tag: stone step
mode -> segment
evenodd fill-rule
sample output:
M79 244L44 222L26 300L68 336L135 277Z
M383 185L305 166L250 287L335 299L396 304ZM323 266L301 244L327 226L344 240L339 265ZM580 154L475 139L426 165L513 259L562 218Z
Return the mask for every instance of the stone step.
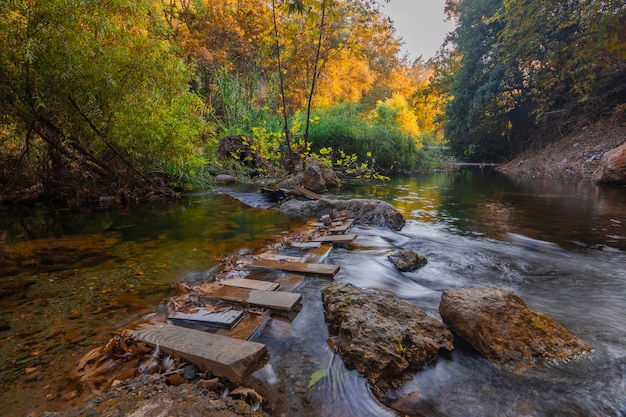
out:
M281 291L267 291L225 286L220 283L204 283L200 288L202 293L208 297L239 304L246 306L252 306L263 307L275 310L291 312L297 308L301 300L301 294Z
M139 341L158 347L164 353L182 358L197 366L202 370L208 370L214 375L227 378L236 382L243 382L254 372L262 367L270 358L265 344L242 340L224 336L167 324L160 324L135 331L135 335Z

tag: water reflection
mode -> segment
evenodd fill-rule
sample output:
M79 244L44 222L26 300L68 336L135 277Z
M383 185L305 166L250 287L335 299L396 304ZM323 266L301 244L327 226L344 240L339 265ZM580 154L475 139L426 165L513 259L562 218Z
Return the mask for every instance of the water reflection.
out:
M343 198L352 197L366 198L370 196L388 201L404 213L406 217L417 221L447 225L450 231L503 240L507 232L519 233L536 239L554 242L570 250L589 248L626 250L626 187L603 188L586 181L568 183L546 180L507 177L490 170L463 170L456 172L444 172L428 176L412 178L397 178L371 187L362 183L347 183L342 186L341 193Z

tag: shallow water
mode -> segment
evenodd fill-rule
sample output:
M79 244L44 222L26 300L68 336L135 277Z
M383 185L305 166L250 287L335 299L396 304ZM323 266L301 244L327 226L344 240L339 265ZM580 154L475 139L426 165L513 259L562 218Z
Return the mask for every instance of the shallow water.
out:
M389 398L396 411L379 403L371 394L364 379L356 371L346 369L341 359L330 351L320 293L329 280L310 276L299 290L303 295L302 310L292 321L273 319L255 340L268 344L271 365L254 375L268 384L284 384L293 407L307 405L306 410L291 410L293 415L342 416L626 416L626 188L602 190L589 183L567 184L533 180L515 180L486 171L466 171L413 178L402 178L383 183L344 184L335 198L366 197L387 200L403 212L408 221L399 233L363 225L352 229L359 236L354 246L335 248L325 262L341 265L341 271L334 279L363 287L389 290L437 318L441 292L448 288L479 285L511 287L534 309L550 315L578 337L595 347L594 352L581 360L550 365L520 374L507 373L464 346L423 370ZM0 340L3 415L26 415L31 409L53 409L58 386L66 384L59 376L81 355L104 340L115 327L155 307L170 294L169 284L175 280L200 281L213 274L222 254L256 250L303 221L284 217L273 210L261 210L270 204L251 187L238 187L192 196L182 202L130 210L103 209L94 213L47 212L16 215L3 213L0 229L8 230L15 265L3 267L0 280L17 279L34 281L24 292L1 298L0 317L11 325ZM409 274L396 271L386 259L393 249L415 249L429 260L426 266ZM550 253L533 252L505 241L506 231L556 243L565 251ZM247 207L218 193L228 191L255 208ZM37 368L38 378L26 376L26 368Z

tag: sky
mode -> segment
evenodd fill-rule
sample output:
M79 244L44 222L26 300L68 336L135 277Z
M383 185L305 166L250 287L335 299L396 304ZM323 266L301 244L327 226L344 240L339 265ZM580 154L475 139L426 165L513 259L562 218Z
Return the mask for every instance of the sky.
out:
M388 4L381 0L383 13L390 17L394 23L398 36L402 37L405 43L401 51L409 53L411 61L421 56L425 61L433 57L443 42L447 33L454 29L454 22L445 20L447 16L444 12L445 0L390 0Z

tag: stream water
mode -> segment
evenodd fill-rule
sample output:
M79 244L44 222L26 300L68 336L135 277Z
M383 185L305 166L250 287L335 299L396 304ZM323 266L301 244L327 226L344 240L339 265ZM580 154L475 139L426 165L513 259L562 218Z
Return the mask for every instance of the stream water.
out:
M340 416L608 416L626 416L626 188L603 189L586 182L571 183L537 180L515 180L490 171L468 170L412 178L399 178L380 183L347 183L335 192L335 198L378 198L394 204L407 217L407 225L399 232L363 225L353 228L358 237L353 247L336 247L325 261L342 266L335 280L390 291L437 317L441 292L449 288L481 285L509 287L517 292L532 309L548 314L594 348L593 353L576 361L549 365L519 374L509 373L464 346L425 368L399 390L389 394L393 408L380 404L370 393L365 380L356 371L346 369L340 357L330 351L320 292L329 280L310 276L298 290L303 294L302 309L292 321L273 319L254 340L267 344L271 362L254 376L270 385L282 381L288 389L293 415ZM0 289L7 287L0 301L0 324L6 324L0 341L1 415L27 415L31 410L60 408L64 372L89 349L105 341L113 329L158 306L165 297L171 296L170 283L176 280L198 282L210 276L220 264L220 255L258 250L285 231L304 222L265 208L270 204L252 187L240 186L192 196L180 202L128 210L105 208L94 212L38 211L23 214L1 213L0 229L8 232L4 248L10 256L0 268ZM428 259L428 265L411 273L399 273L386 258L399 248L416 250ZM534 252L506 241L507 231L558 244L563 252ZM310 377L323 371L324 377L316 381ZM222 193L234 194L244 205ZM292 408L307 403L306 411Z

